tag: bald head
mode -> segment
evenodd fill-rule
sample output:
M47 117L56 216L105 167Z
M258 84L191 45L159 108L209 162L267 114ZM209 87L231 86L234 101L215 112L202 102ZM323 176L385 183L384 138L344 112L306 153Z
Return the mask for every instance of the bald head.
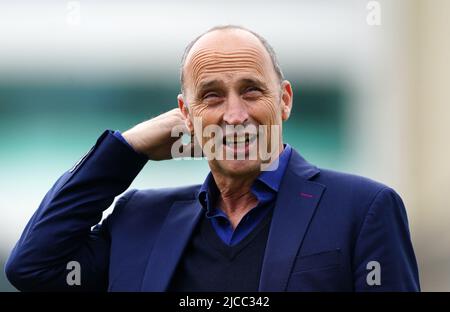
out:
M194 56L198 56L199 52L203 54L203 57L207 57L208 54L212 55L216 55L221 52L226 59L228 54L231 54L238 46L244 54L246 51L254 54L255 58L267 58L279 82L284 81L284 76L278 63L276 55L273 49L263 37L250 30L240 26L227 25L225 26L217 26L212 28L199 36L189 43L184 52L181 64L181 73L180 77L181 83L181 88L184 94L185 88L186 67L192 62ZM229 57L229 65L225 60L224 65L233 67L233 60Z

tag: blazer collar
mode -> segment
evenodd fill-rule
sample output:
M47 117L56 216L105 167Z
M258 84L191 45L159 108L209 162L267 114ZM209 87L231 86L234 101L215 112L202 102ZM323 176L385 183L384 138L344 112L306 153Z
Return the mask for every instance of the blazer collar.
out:
M285 291L288 283L295 260L315 211L324 190L326 186L309 180L318 174L320 170L306 161L293 149L290 161L282 182L275 205L265 252L260 279L259 291Z
M188 243L194 229L200 219L202 211L201 205L197 199L186 201L178 201L174 203L170 209L163 225L156 240L149 258L142 282L141 291L165 291L169 285L171 279L184 250Z

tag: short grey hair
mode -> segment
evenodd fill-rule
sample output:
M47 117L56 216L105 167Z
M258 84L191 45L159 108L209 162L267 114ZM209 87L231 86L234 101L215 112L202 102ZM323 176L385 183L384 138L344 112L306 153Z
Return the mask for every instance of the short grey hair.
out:
M267 41L267 40L257 33L242 26L236 25L222 25L216 26L211 28L205 32L198 36L187 45L184 51L181 62L180 77L181 89L184 93L184 68L187 57L192 48L197 41L206 34L207 34L213 31L219 30L238 29L246 31L254 35L262 44L268 53L271 59L273 66L275 72L280 82L280 83L284 80L284 76L278 61L277 56L274 50L271 45Z

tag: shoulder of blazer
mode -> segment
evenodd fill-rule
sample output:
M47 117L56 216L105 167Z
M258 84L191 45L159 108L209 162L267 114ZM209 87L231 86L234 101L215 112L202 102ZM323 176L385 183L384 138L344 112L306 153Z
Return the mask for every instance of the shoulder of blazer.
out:
M191 202L197 198L197 195L200 185L191 185L180 187L150 189L138 190L134 189L130 190L117 200L117 202L112 213L108 218L112 219L112 221L124 218L133 218L144 215L148 213L158 215L166 215L170 208L175 202L182 201L187 201Z
M197 198L198 192L201 186L200 184L195 184L197 185L192 185L179 187L157 188L153 189L149 189L139 190L135 193L133 197L141 200L162 201L176 201L193 200Z
M314 165L305 160L293 147L291 154L284 176L286 176L288 172L294 174L302 179L307 180L311 179L320 173L320 169Z
M351 186L357 190L368 190L371 192L376 192L389 187L384 184L366 177L354 174L341 172L323 168L319 168L305 160L296 150L292 149L292 153L287 170L293 171L296 175L313 182L319 183L327 187L331 185L337 185L343 187L347 187Z

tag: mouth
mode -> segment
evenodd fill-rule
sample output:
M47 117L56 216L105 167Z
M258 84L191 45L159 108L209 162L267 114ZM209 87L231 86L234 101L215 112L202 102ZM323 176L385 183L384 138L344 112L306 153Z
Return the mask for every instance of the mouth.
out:
M250 133L243 134L231 134L223 137L223 144L232 154L235 158L237 155L248 156L249 154L250 148L256 141L259 135Z
M252 144L257 138L257 134L251 134L248 133L240 135L236 134L232 135L224 136L223 140L223 144L229 147L233 147L234 145L241 144Z

